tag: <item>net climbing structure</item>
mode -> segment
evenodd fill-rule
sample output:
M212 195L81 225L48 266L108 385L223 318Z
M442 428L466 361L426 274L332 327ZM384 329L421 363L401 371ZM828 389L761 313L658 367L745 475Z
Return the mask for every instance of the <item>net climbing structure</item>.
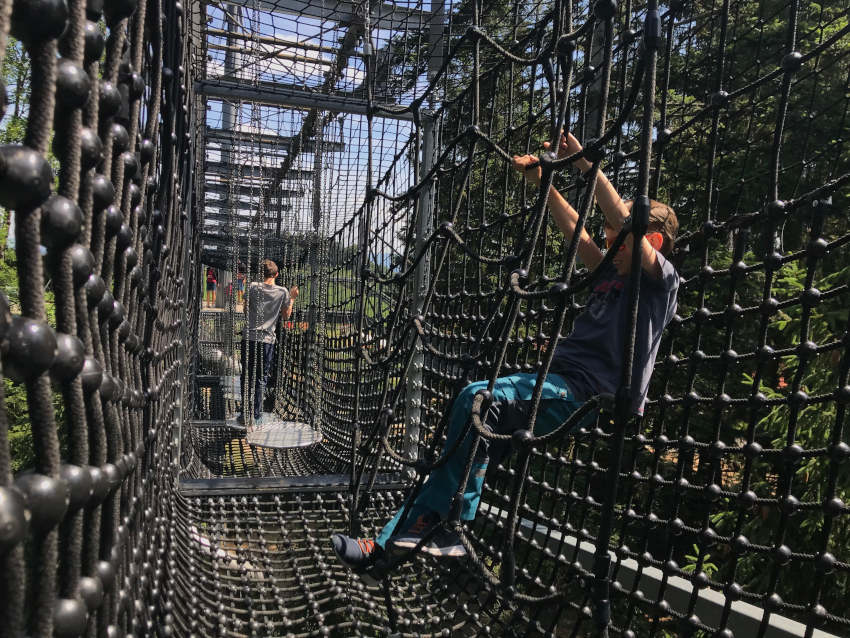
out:
M0 315L3 406L0 413L0 636L847 636L848 541L850 358L848 183L850 179L850 4L802 0L546 1L237 0L0 0L0 41L7 60L26 63L27 103L0 121L0 204L10 240L3 246ZM632 215L605 258L608 264L625 238L647 233L648 197L672 205L682 225L671 257L680 275L677 313L664 331L644 414L629 413L640 277L633 274L620 389L590 399L581 413L544 436L533 428L540 397L510 442L514 452L487 473L478 516L462 523L453 509L444 527L459 532L469 556L445 561L420 553L397 556L366 580L337 563L328 541L334 531L370 538L419 492L428 473L458 448L445 443L447 414L464 385L521 371L546 376L558 337L568 335L600 270L587 268L548 216L546 192L552 184L571 202L591 237L603 244L602 217L593 200L601 170L632 204ZM256 282L267 257L280 266L279 284L301 288L291 317L280 324L265 409L279 421L302 424L310 445L271 448L230 422L253 390L239 389L247 308L239 286ZM483 427L487 394L477 394L465 425L474 441L499 438ZM543 185L527 184L511 167L512 156L537 154ZM581 154L563 158L542 151L566 129L583 142ZM206 268L218 272L218 308L202 308ZM581 156L593 167L582 175L571 164Z

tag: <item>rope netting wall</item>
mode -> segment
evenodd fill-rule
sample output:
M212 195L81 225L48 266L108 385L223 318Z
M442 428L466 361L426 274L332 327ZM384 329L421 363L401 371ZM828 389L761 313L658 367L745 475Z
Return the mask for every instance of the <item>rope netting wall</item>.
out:
M186 71L185 10L181 3L50 1L3 2L0 8L0 52L28 61L27 105L5 115L3 136L8 143L0 148L0 189L9 239L4 238L4 274L17 271L17 277L4 278L0 317L4 398L0 416L0 632L4 636L150 634L164 610L166 564L170 552L171 480L165 470L173 459L175 425L179 422L183 382L187 295L198 283L187 277L192 150L188 120L193 101ZM23 132L18 138L14 125L23 121Z
M546 5L471 3L452 8L447 41L429 88L411 101L419 142L429 134L424 104L436 94L435 127L441 136L432 171L423 170L406 193L387 188L376 171L361 214L371 229L407 208L407 231L396 269L382 270L364 256L364 285L410 285L418 259L430 259L431 277L418 316L402 312L385 316L386 353L361 353L356 368L387 368L386 382L373 405L355 395L356 450L363 456L355 473L352 531L376 534L384 520L357 520L358 508L369 502L369 471L395 460L417 471L413 494L437 461L449 403L465 383L520 371L547 373L555 334L566 335L595 274L573 269L576 251L546 220L544 196L550 180L570 195L581 220L598 238L601 216L591 207L596 170L603 167L623 197L651 196L674 206L684 227L674 254L682 279L678 313L665 334L646 412L640 420L628 417L629 388L624 384L595 428L582 428L576 436L531 436L536 402L512 458L487 478L480 515L461 533L471 556L468 567L502 597L488 625L494 633L562 631L571 635L604 627L625 635L708 632L731 635L729 616L739 600L762 606L754 634L768 633L771 613L797 619L810 634L815 626L846 635L842 582L846 579L844 427L848 393L846 213L847 156L843 136L848 106L847 7L796 3L675 3L667 7L603 2L587 5L555 2ZM510 155L539 151L543 139L556 144L561 127L567 127L585 143L583 154L595 167L582 178L570 170L571 159L544 155L542 189L525 189L509 165ZM435 230L414 250L414 219L427 211L426 198L434 197ZM402 401L418 362L422 364L421 401L412 420ZM419 436L412 451L381 435L401 431ZM470 418L480 437L498 439L479 426L486 408L477 403ZM714 614L699 602L710 590L722 594ZM635 217L631 231L639 238L645 224ZM679 585L685 590L679 605L669 603ZM392 361L400 361L403 374L393 379ZM412 333L422 346L403 347ZM622 357L632 357L634 334Z

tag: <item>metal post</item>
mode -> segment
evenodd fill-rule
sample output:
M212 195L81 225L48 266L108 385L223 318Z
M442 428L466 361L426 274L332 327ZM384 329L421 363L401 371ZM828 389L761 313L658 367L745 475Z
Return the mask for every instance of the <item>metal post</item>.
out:
M195 176L199 174L196 165L195 144L189 144L187 157L183 160L186 176L185 187L182 193L183 238L183 248L184 256L182 269L180 275L183 279L180 336L177 352L178 369L177 376L179 384L177 391L175 414L176 425L173 436L174 466L177 470L174 474L175 484L179 486L183 432L183 425L187 418L187 388L190 376L193 372L189 360L189 353L194 351L190 347L189 326L193 298L197 299L199 292L195 286L200 280L193 277L191 272L192 242L192 212L196 204ZM192 3L191 26L200 34L200 4ZM194 134L197 112L193 107L188 112L187 130ZM203 272L199 256L196 256L198 271ZM199 141L195 135L194 142ZM189 102L193 103L190 95Z
M424 364L424 351L420 340L415 340L415 350L406 382L405 431L407 455L412 458L418 458L422 407L422 383ZM426 242L434 226L434 210L436 190L435 181L431 180L426 188L421 190L419 198L419 211L415 233L415 250L414 254L418 255L424 248ZM433 4L430 25L429 46L431 50L428 75L429 81L433 79L442 64L444 41L444 2L439 0ZM438 135L439 131L438 122L431 112L423 113L423 134L421 159L418 174L419 179L423 179L434 166L439 148ZM423 302L430 280L430 256L426 255L417 265L414 275L412 314L417 315L424 311Z
M222 96L222 130L231 131L235 128L236 120L236 112L234 103ZM224 55L224 71L225 77L236 81L235 75L236 69L235 53L230 45ZM242 11L232 4L227 4L225 13L226 31L230 34L238 29L233 18L237 11ZM226 166L231 165L231 138L225 133L220 146L222 163ZM232 39L228 36L227 44L232 45Z
M322 171L324 127L320 124L317 128L314 141L313 182L312 207L312 219L313 237L311 241L309 265L310 271L310 294L307 318L308 324L304 375L315 370L315 361L317 354L317 325L320 281L319 275L318 252L321 246L320 225L322 214ZM320 379L312 379L308 387L309 396L307 404L313 408L313 412L311 416L312 426L316 428L316 422L320 418L317 394Z

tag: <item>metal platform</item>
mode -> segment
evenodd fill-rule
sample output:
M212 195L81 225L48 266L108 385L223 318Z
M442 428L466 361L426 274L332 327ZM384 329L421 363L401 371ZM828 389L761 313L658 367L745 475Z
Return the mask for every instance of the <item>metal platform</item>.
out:
M321 432L317 431L307 423L282 419L276 414L263 412L263 424L246 429L238 423L237 418L233 417L219 424L233 430L245 432L245 438L248 444L252 446L277 449L287 449L308 447L321 442L322 438ZM205 421L204 425L212 425L213 422Z
M251 445L279 449L286 449L307 447L322 441L322 434L305 423L283 420L264 424L255 428L247 433L246 440Z

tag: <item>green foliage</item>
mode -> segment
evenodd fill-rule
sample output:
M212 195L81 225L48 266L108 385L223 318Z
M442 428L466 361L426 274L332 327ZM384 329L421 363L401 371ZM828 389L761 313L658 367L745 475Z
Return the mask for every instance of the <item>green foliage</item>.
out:
M686 573L691 574L697 571L703 571L710 579L718 570L718 566L711 561L711 554L707 553L701 554L699 547L696 545L692 545L692 554L686 554L685 558L687 562L682 566L682 571Z
M24 137L28 114L30 65L28 56L23 46L10 36L2 66L2 76L9 100L6 117L0 125L0 142L5 144L21 142Z

